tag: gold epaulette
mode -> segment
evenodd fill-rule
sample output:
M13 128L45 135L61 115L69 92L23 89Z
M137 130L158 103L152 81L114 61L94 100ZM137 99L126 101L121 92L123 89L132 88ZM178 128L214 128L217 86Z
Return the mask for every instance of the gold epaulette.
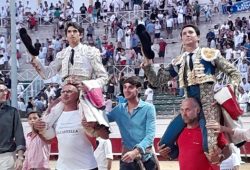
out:
M205 60L206 61L211 61L215 60L218 56L219 52L220 51L212 48L202 48L201 51L201 58Z

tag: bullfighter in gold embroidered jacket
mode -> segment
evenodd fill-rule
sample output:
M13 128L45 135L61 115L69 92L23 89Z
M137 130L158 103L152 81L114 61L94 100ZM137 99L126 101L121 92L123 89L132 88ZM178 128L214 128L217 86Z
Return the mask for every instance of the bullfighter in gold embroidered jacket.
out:
M202 112L200 115L200 125L202 130L203 140L203 150L206 152L211 152L214 146L217 146L217 135L211 130L206 131L205 125L206 121L215 120L220 123L220 115L221 111L218 104L212 105L217 102L214 99L214 92L213 88L216 81L216 76L219 71L223 72L230 77L232 84L236 87L240 82L240 75L239 71L220 54L219 50L208 48L203 48L199 47L199 41L200 33L199 29L195 26L191 25L187 25L183 27L181 32L182 44L184 48L184 52L179 56L172 60L172 63L168 65L163 75L156 75L152 65L152 60L146 58L142 66L147 77L152 86L159 87L159 79L164 78L166 82L170 80L170 78L178 76L179 80L179 84L180 88L184 88L185 93L185 97L193 97L197 99L200 103L202 108ZM163 138L169 138L167 139L161 139L166 141L161 144L166 144L171 147L175 141L175 139L185 126L180 114L175 119L169 126ZM174 159L178 153L174 153L174 151L169 155ZM173 134L166 134L167 132Z

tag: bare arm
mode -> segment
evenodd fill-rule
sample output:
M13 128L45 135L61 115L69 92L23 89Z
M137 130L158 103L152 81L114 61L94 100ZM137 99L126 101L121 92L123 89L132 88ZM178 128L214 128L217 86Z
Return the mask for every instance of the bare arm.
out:
M107 158L107 170L111 170L112 164L112 159Z
M15 163L15 170L22 170L24 158L24 151L23 150L19 150L17 151L18 157Z
M237 129L239 128L234 129L224 126L223 126L218 123L214 121L209 121L211 122L207 122L206 127L209 129L214 129L216 133L223 132L227 133L234 136L234 138L240 139L243 140L250 141L250 129Z

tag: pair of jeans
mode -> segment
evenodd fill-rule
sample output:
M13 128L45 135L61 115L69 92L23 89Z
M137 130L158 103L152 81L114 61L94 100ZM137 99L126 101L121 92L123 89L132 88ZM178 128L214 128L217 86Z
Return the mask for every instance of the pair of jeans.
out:
M120 160L120 170L140 170L140 168L139 164L136 160L130 163L127 163ZM143 163L144 166L146 170L156 170L156 161L153 155L150 159L144 162Z

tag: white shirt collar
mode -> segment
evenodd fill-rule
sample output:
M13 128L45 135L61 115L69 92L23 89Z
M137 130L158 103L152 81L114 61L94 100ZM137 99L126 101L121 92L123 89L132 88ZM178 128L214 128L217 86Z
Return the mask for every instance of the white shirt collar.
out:
M80 42L78 45L73 48L70 46L69 45L70 50L73 49L76 51L76 50L80 48L81 44Z

